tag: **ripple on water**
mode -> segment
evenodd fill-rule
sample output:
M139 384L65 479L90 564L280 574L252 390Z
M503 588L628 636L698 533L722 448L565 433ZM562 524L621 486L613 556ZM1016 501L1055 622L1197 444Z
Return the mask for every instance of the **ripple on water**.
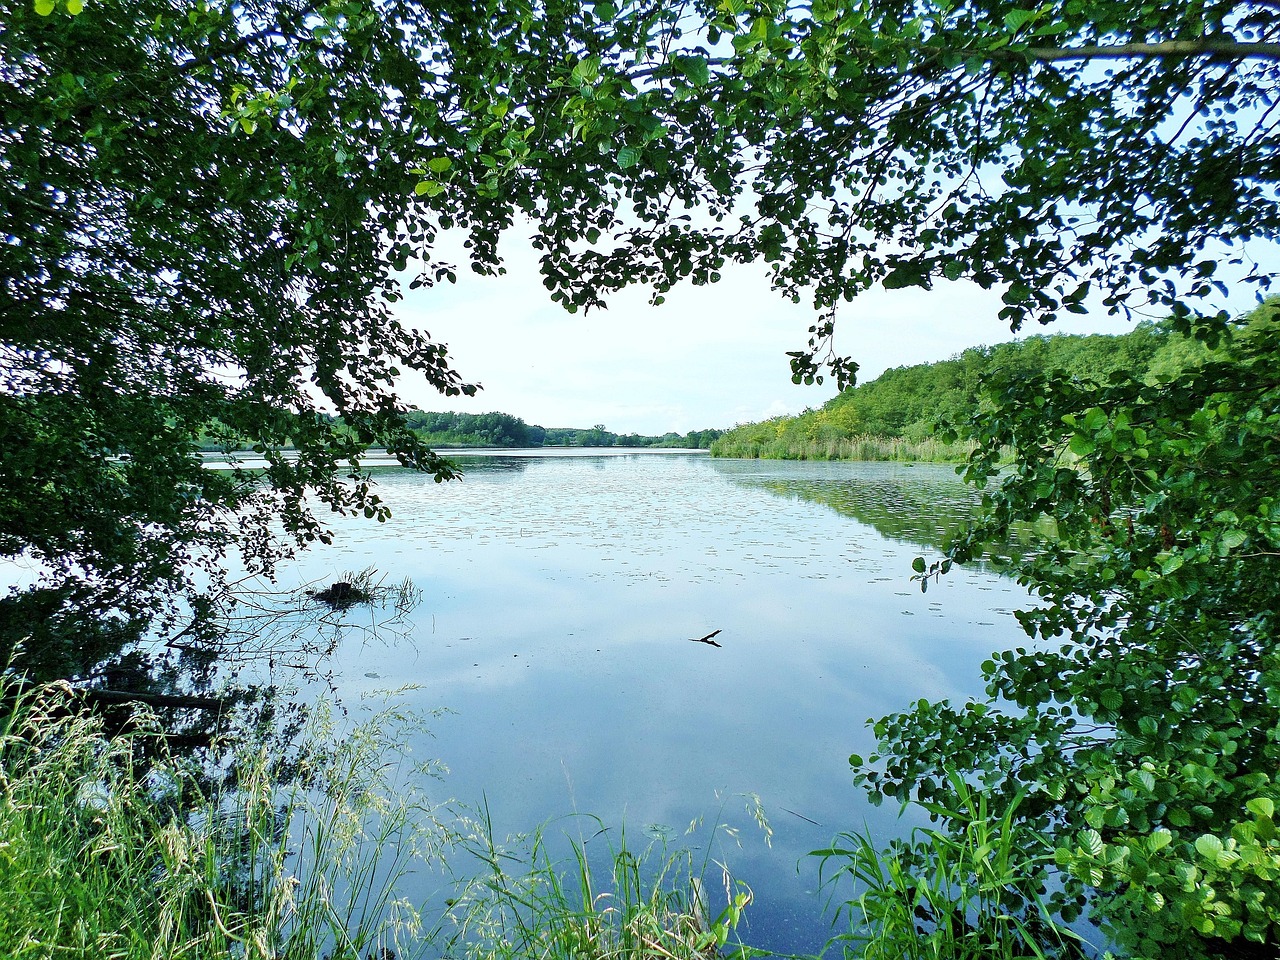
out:
M813 890L817 870L803 855L828 841L831 832L868 823L878 830L897 830L892 812L868 807L851 785L846 758L873 746L865 719L898 710L918 699L981 695L979 664L992 650L1027 642L1008 613L1022 592L991 569L956 570L924 596L910 580L913 557L937 552L974 502L947 467L721 461L690 455L632 457L529 457L464 461L464 482L440 485L408 472L377 472L379 493L394 512L389 524L335 523L340 553L316 550L291 571L300 580L374 564L393 581L409 576L423 592L413 634L401 646L372 644L339 652L335 668L339 691L413 683L412 705L456 711L431 722L433 736L411 745L417 758L438 757L453 771L445 789L474 802L486 795L499 832L526 830L571 808L598 814L609 823L682 825L721 812L745 845L719 851L756 891L752 930L763 947L814 952L829 933ZM738 803L716 799L748 791L760 796L777 832L768 851ZM785 806L825 825L821 829L777 812ZM716 631L720 647L688 642Z

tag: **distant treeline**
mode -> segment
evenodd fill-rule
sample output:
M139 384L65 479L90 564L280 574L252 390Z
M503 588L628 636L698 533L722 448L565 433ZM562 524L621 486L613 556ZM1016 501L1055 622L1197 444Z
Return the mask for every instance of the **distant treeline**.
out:
M782 459L963 460L969 446L942 443L936 436L938 425L966 423L982 401L980 379L990 370L1016 371L1061 370L1082 379L1102 380L1118 369L1144 371L1144 379L1169 378L1209 355L1206 347L1149 321L1122 335L1071 335L1033 336L1022 341L972 348L946 361L890 369L869 382L849 388L819 408L758 423L744 424L724 433L711 447L713 456Z
M643 447L708 449L724 431L709 429L681 434L669 432L660 436L613 433L600 424L589 428L558 427L550 428L525 423L524 419L503 413L468 414L413 411L406 418L410 426L430 445L441 448L460 447L532 448L558 446L581 447ZM196 441L197 448L207 452L225 449L225 441L211 430L206 430Z
M437 413L416 411L408 415L408 424L433 446L446 446L520 448L554 446L595 447L658 447L707 449L724 431L712 429L690 432L683 435L672 432L659 436L614 433L599 424L589 428L555 427L549 428L526 423L523 419L504 413L471 414L467 413Z

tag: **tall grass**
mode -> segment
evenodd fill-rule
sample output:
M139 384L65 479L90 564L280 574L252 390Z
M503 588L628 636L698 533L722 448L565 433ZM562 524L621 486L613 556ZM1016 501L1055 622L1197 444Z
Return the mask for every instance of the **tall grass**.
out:
M208 958L364 960L387 950L408 958L426 942L420 914L394 895L398 883L413 865L433 861L447 836L434 811L412 788L405 792L392 782L396 771L382 751L386 726L406 719L386 710L309 763L307 783L284 786L273 781L269 757L251 752L238 758L238 786L210 794L197 764L164 754L162 734L142 716L133 732L108 738L94 716L73 710L65 686L16 695L13 684L0 683L0 699L11 705L0 725L0 956L16 958L80 958L98 960L192 960Z
M700 858L687 848L672 852L661 838L653 839L641 852L632 852L624 833L618 845L591 861L586 837L567 838L570 852L565 858L552 855L543 826L516 852L497 846L486 816L473 832L466 846L482 868L453 908L457 928L447 953L475 960L706 960L714 956L747 958L756 953L736 939L736 929L752 893L720 867L724 905L713 918L704 879L711 864L708 854ZM571 820L596 828L592 839L608 844L602 823L590 817L574 816Z
M384 960L443 954L483 960L622 960L704 960L730 946L750 893L725 879L727 905L711 920L701 878L709 862L653 846L636 854L623 843L612 853L604 877L592 872L583 841L565 861L553 860L539 832L523 862L499 848L488 824L463 820L426 800L422 773L394 748L417 719L388 706L360 725L338 730L323 705L315 711L297 782L278 782L272 760L262 748L242 750L234 759L234 787L209 791L206 766L165 753L163 733L143 713L130 733L108 738L96 717L77 710L65 684L21 693L0 675L0 798L0 956L8 960ZM432 914L401 896L409 872L439 871L441 892L461 890ZM479 876L458 882L448 871L452 859L465 853L482 867Z
M866 831L840 834L832 847L812 852L821 860L824 880L833 891L852 881L854 895L838 905L837 915L848 920L848 931L835 937L831 945L841 947L845 957L861 960L1047 960L1085 956L1079 936L1053 919L1034 885L1032 865L1052 862L1048 848L1014 825L1020 795L999 816L989 807L987 796L953 775L952 785L957 801L953 810L931 803L922 806L948 822L952 829L916 828L909 843L881 850Z
M868 436L808 440L784 437L764 442L734 438L730 435L713 442L711 449L712 456L751 459L888 461L905 462L964 462L973 449L973 444L968 442L949 444L932 438L916 441L899 438Z

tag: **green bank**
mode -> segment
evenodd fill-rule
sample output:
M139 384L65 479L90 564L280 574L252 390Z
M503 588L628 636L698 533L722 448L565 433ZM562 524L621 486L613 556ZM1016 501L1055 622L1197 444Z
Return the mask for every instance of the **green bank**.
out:
M1124 335L1041 335L993 346L976 346L943 361L889 369L873 380L849 387L820 407L801 414L734 426L711 444L712 456L778 459L961 462L974 447L958 433L985 404L983 380L996 372L1012 376L1036 375L1053 370L1079 380L1103 382L1116 371L1129 371L1150 382L1175 375L1186 366L1202 362L1209 354L1202 344L1173 331L1169 326L1146 321Z

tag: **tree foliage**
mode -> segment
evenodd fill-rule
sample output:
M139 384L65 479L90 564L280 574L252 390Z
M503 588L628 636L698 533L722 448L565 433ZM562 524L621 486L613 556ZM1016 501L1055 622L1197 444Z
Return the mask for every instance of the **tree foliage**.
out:
M1025 7L1013 2L882 0L853 4L830 0L799 4L730 0L717 6L702 37L654 76L681 90L705 117L706 143L689 143L676 129L641 138L627 130L635 163L659 172L691 159L705 167L708 211L722 224L708 234L687 221L664 224L654 207L636 210L646 224L631 231L625 249L588 258L583 265L594 282L581 299L640 276L663 289L684 275L714 279L724 258L764 258L783 294L809 298L826 315L812 327L810 348L792 354L797 379L816 378L832 339L836 306L877 285L893 289L967 279L1003 295L1002 317L1011 327L1089 310L1094 302L1121 314L1151 305L1156 316L1213 313L1227 290L1218 271L1229 260L1237 283L1267 288L1272 268L1251 260L1243 244L1274 241L1280 222L1275 84L1280 28L1269 0L1223 0L1205 3L1057 2ZM857 368L832 353L825 358L840 377ZM731 212L722 198L726 192L738 202Z
M579 3L430 5L399 0L61 3L4 0L0 5L0 279L0 556L28 556L43 572L41 604L75 645L90 619L142 624L186 590L199 563L216 578L218 557L237 546L251 569L267 570L287 546L328 537L314 507L384 519L388 513L359 466L371 443L442 480L453 472L406 424L399 382L415 375L446 394L475 392L450 366L446 349L395 315L403 287L451 280L456 268L429 258L441 230L465 230L474 270L499 272L498 237L520 217L533 217L544 248L597 239L629 191L657 201L681 176L623 182L619 158L599 148L610 133L587 134L585 97L615 73L664 59L674 17L660 2L605 19ZM263 472L204 470L195 449L208 432L227 449L247 440L267 462ZM8 647L30 634L29 608L7 600ZM552 258L568 284L568 260Z
M1025 828L1052 838L1064 887L1057 899L1069 920L1087 903L1112 940L1142 957L1197 957L1215 954L1224 942L1254 942L1261 956L1280 942L1280 840L1273 817L1280 798L1280 666L1275 645L1280 607L1280 515L1276 500L1280 429L1279 343L1270 305L1175 379L1150 382L1120 370L1102 382L1076 379L1057 371L991 373L992 405L972 422L978 447L966 469L967 478L985 487L983 520L940 561L919 564L922 586L1023 522L1050 516L1057 533L1021 564L1019 579L1040 601L1018 616L1032 643L985 662L989 701L962 705L924 703L876 723L880 753L860 773L870 788L884 795L943 801L953 790L948 771L961 768L994 793L1033 792L1019 812ZM1011 470L1001 460L1006 447L1015 451ZM1027 878L1042 890L1047 873Z
M970 348L947 360L889 369L873 380L850 386L820 407L792 417L778 417L767 422L741 425L728 432L715 449L729 456L755 456L784 459L820 457L830 442L861 437L893 438L919 442L937 437L941 425L966 423L984 402L983 379L993 371L1033 373L1053 368L1079 378L1102 379L1117 369L1127 369L1143 380L1158 372L1176 372L1193 361L1204 346L1156 324L1143 323L1127 334L1086 336L1055 334L995 345Z
M421 285L452 279L456 267L431 260L441 230L465 230L473 269L500 273L499 236L528 221L549 295L572 309L602 305L609 292L634 282L652 285L656 303L676 281L715 282L727 260L765 259L780 290L827 311L792 361L797 379L818 377L838 303L876 284L893 288L967 278L1003 292L1010 325L1082 309L1092 289L1115 311L1146 297L1179 316L1217 284L1214 245L1276 235L1275 19L1266 0L1181 4L1055 2L1029 11L1008 2L790 3L768 0L431 4L409 0L252 0L234 3L6 0L0 6L2 373L0 552L40 560L55 584L93 593L95 607L138 617L183 583L193 562L238 544L254 566L269 567L280 546L266 531L279 519L288 543L326 537L309 504L385 517L385 508L360 474L360 454L373 442L442 478L450 471L405 425L397 382L415 374L448 394L474 390L450 368L447 351L393 313L411 263ZM255 443L269 462L264 477L202 471L193 444L210 423ZM1247 281L1266 284L1268 271L1243 261ZM855 366L827 356L842 377Z
M406 422L432 446L489 446L509 448L525 448L546 446L637 447L674 447L707 448L723 432L715 429L692 431L684 435L670 432L663 435L617 434L600 425L589 428L544 427L507 414L429 413L415 410L407 415Z

